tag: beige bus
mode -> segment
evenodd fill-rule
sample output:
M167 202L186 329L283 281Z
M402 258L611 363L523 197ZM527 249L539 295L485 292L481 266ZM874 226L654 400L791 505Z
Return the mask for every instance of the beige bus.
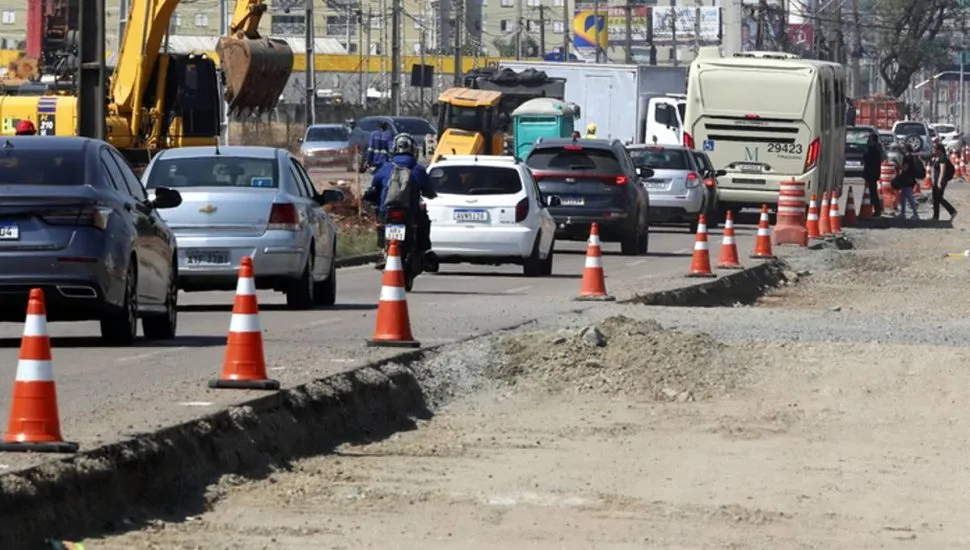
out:
M718 198L722 210L777 205L779 183L793 178L806 183L808 195L840 189L844 173L844 159L846 86L844 68L838 64L800 58L796 55L777 52L746 52L723 58L717 48L704 48L689 68L684 140L686 146L707 152L716 168L726 170L727 174L719 178Z

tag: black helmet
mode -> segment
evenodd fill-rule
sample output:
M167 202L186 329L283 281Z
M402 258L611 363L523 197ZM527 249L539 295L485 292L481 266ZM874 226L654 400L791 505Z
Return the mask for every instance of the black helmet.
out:
M392 148L392 154L397 155L404 154L414 156L416 147L414 140L408 133L401 133L394 137Z
M383 120L380 120L378 124L378 128L381 130L387 130L389 129L389 125L387 121Z

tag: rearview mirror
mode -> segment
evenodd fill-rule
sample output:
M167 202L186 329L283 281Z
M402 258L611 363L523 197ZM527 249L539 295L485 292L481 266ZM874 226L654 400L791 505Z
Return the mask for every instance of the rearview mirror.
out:
M150 202L151 207L157 209L163 209L176 208L182 204L182 197L178 190L164 187L159 187L154 190L154 198Z
M342 201L346 198L342 191L335 189L327 189L314 197L314 200L321 205L329 204Z
M552 207L557 207L562 205L562 202L559 196L549 196L546 200L547 206Z
M715 174L719 177L727 175L727 171L724 169L718 169L720 170L716 170Z

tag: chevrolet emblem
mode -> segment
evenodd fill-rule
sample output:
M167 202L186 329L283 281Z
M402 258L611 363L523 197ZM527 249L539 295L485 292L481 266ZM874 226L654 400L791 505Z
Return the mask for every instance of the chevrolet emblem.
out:
M206 213L206 214L215 212L217 209L217 207L212 205L205 205L207 206L200 207L198 211L202 213Z

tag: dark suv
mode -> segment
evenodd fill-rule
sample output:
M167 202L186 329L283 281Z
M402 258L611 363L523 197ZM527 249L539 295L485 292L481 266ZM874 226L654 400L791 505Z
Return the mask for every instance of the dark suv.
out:
M649 197L639 179L652 176L652 170L636 168L628 152L619 140L577 139L551 139L538 141L526 160L544 197L558 197L560 205L548 208L557 223L557 237L566 240L586 241L592 222L599 224L601 240L621 243L623 255L639 255L647 253L649 232L648 225Z

